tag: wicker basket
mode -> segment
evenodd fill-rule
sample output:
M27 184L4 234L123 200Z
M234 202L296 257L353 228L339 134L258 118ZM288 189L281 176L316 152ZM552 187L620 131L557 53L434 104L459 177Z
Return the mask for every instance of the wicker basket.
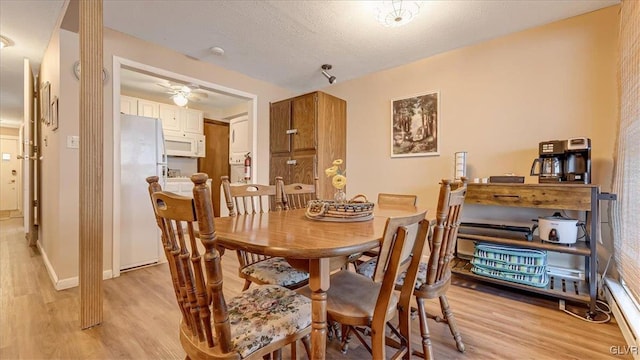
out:
M368 201L365 195L359 194L346 202L341 203L331 200L313 200L308 203L306 210L306 216L311 219L315 220L332 221L365 221L373 218L373 213L374 203Z

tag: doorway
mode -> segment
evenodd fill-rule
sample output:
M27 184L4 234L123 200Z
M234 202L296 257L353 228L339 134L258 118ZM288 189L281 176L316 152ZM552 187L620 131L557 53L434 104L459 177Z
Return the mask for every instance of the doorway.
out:
M214 216L220 217L221 197L220 192L221 180L221 176L229 176L229 123L209 119L205 119L204 126L204 130L206 145L206 157L198 159L198 172L203 172L209 175L212 180L211 189L212 199L214 210Z
M120 253L121 249L121 221L120 217L122 208L121 197L121 166L120 162L121 156L120 151L121 143L120 104L122 89L122 72L132 71L146 75L150 77L164 79L190 85L194 84L199 88L221 95L229 96L242 99L245 103L251 124L252 152L257 153L257 96L255 95L197 79L119 57L114 56L113 61L113 137L114 141L113 168L113 231L112 267L113 277L118 277L120 273L121 261ZM156 91L160 93L167 91L156 83L152 83ZM159 262L164 262L164 256L161 245L158 255ZM255 178L258 169L253 166L251 175ZM212 192L219 192L219 189L212 189ZM140 96L133 93L131 96Z
M21 175L20 162L18 158L19 152L19 139L17 136L1 135L0 139L0 217L19 216L21 185Z

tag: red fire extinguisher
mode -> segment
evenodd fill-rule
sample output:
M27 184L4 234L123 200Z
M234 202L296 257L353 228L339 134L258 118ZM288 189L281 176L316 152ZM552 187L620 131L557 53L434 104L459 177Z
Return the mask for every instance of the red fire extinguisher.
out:
M246 183L248 183L250 181L251 177L251 160L250 153L248 153L245 155L244 164L244 178Z

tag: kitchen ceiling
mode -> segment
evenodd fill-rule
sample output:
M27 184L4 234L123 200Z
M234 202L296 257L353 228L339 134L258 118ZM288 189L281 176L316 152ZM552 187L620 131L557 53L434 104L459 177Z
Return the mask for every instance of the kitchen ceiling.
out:
M422 59L433 55L616 4L620 0L567 0L423 1L420 13L411 23L402 27L388 28L377 23L373 9L376 1L203 1L199 0L165 1L140 0L136 1L104 0L104 26L167 47L191 57L251 76L300 93L330 86L327 80L321 73L321 64L333 64L332 74L341 82ZM4 123L22 120L22 57L28 57L37 68L65 3L61 0L0 0L0 33L16 42L15 47L2 50L2 62L0 72L1 95L0 120ZM216 55L211 50L212 46L224 48L224 55Z
M188 97L189 101L187 106L194 109L201 110L207 114L215 114L219 113L221 109L231 108L241 104L247 104L249 99L233 96L209 89L195 84L191 84L172 79L165 78L135 70L126 69L122 68L120 72L121 93L127 95L165 103L172 103L171 98L172 95L167 87L172 86L188 85L192 87L196 85L192 95Z

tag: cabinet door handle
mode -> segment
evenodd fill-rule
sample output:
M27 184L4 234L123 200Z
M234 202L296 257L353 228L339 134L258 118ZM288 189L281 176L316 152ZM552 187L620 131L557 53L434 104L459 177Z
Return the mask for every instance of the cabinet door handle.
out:
M287 160L286 163L288 165L295 165L297 164L297 160Z
M296 134L298 133L298 129L288 129L287 131L286 129L286 133L287 135Z
M500 194L493 194L493 197L496 198L507 198L520 199L520 196L518 195Z

